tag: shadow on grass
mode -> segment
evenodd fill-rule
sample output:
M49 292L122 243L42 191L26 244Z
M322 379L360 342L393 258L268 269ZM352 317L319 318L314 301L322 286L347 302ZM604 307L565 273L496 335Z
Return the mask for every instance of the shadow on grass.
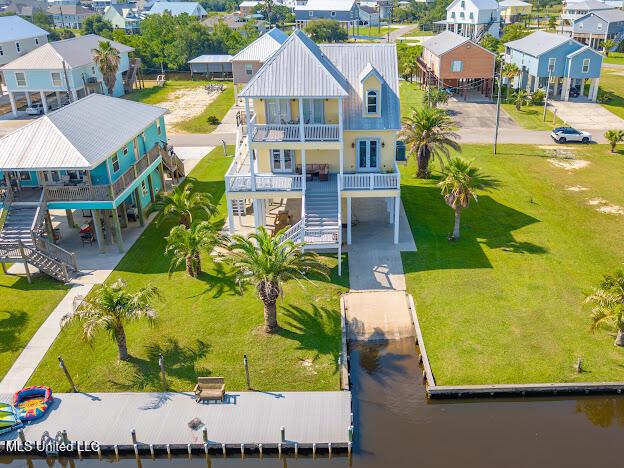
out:
M216 299L226 294L231 295L242 295L243 289L242 291L236 280L235 274L222 263L213 263L212 268L208 271L204 271L199 275L197 279L207 284L207 287L199 294L196 297L200 295L209 294Z
M27 279L25 276L9 275L5 275L13 278L17 278L15 282L8 286L0 285L0 291L4 288L12 290L31 291L36 291L59 290L67 289L69 287L60 282L42 274L34 274L32 277L32 283L29 284Z
M330 355L335 366L335 371L338 371L337 361L341 351L341 321L340 314L336 311L325 308L320 308L313 305L307 309L290 305L282 308L283 322L284 327L280 328L279 335L284 338L299 342L298 350L316 351L315 359L322 355Z
M0 317L7 315L7 317L0 319L0 353L17 351L22 349L22 340L19 339L21 333L23 329L28 323L30 319L27 313L22 310L0 310Z
M453 227L454 213L445 203L437 187L402 185L402 199L418 248L418 253L402 253L405 272L450 269L493 268L483 250L482 243L493 249L500 249L519 254L544 254L547 250L542 246L527 242L516 241L512 232L540 221L533 217L502 204L487 195L480 196L478 203L473 203L462 211L461 236L457 242L449 242L448 237Z
M211 345L200 340L196 340L192 346L181 346L177 339L169 337L162 343L155 343L145 346L147 359L131 356L128 363L132 368L132 375L125 381L111 381L112 385L122 391L127 390L161 388L161 377L159 363L159 355L163 355L167 375L179 380L186 381L191 385L195 383L198 375L208 376L212 372L207 369L196 369L196 363L207 355L211 350Z

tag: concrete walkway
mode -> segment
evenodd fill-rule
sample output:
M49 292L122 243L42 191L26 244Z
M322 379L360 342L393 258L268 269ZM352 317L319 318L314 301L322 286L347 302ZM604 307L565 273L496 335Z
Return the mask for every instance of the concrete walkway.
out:
M575 128L593 133L594 139L601 136L606 130L613 129L624 129L624 120L611 112L598 103L589 102L567 101L552 101L552 105L556 108L558 117L571 126ZM621 79L624 80L624 75Z

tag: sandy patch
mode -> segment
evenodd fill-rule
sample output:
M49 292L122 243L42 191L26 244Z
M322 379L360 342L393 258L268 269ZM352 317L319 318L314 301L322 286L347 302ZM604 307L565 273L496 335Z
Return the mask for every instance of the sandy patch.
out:
M585 160L569 159L561 159L549 158L548 161L550 164L556 167L571 171L574 170L578 170L589 166L590 162Z
M539 145L541 146L537 146L541 149L549 150L562 151L566 151L570 150L575 151L579 149L578 147L565 147L565 149L563 149L561 145Z
M597 197L595 198L594 198L587 200L587 204L591 206L606 204L609 202L603 198Z
M597 206L596 210L602 213L609 214L620 215L624 215L624 208L618 205L612 204L607 200L599 197L598 197L587 200L587 204L591 206Z
M165 115L165 120L166 124L171 125L193 118L199 114L216 98L219 93L214 91L210 93L201 85L196 87L178 90L169 95L169 99L158 104L158 106L168 109L169 113Z
M588 188L583 186L577 185L573 185L575 186L566 186L565 189L569 191L576 192L588 191L590 189Z
M314 365L312 359L300 359L300 363L309 373L313 374L317 374L317 373L314 368Z

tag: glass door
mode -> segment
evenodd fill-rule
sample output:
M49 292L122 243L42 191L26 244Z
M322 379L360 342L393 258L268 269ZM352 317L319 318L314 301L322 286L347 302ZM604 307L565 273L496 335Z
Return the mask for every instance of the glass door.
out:
M275 173L291 173L293 170L294 154L293 150L281 150L275 149L271 151L272 171Z
M373 172L378 170L379 164L379 144L378 140L373 139L369 140L359 140L357 147L358 152L357 157L358 171L363 172Z
M266 104L266 120L268 124L288 124L290 120L290 107L288 99L267 99Z
M303 106L304 124L324 124L324 101L321 99L303 99Z

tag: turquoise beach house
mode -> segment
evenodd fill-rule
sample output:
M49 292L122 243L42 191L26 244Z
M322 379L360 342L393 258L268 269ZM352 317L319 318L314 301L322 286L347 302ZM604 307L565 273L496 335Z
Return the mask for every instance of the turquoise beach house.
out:
M17 117L16 99L24 96L29 106L33 103L33 99L42 101L44 113L93 93L108 94L101 71L94 62L92 50L97 48L100 42L109 40L97 35L87 35L48 43L0 67L7 88L13 115ZM120 53L120 61L113 92L116 97L123 95L126 89L133 84L134 73L130 73L130 60L128 55L134 49L114 41L109 41Z
M120 251L125 249L122 232L130 220L143 224L146 210L162 189L166 171L175 172L171 164L171 156L164 148L167 138L163 116L167 111L162 108L98 94L92 94L84 98L40 118L0 139L0 168L3 184L0 188L0 200L8 213L5 228L0 234L0 248L7 239L6 226L11 224L11 216L18 211L29 230L45 232L54 237L49 217L41 214L54 210L65 210L68 226L75 227L74 216L87 216L93 227L93 240L97 241L100 251L104 251L106 241L114 241ZM27 232L24 242L28 242L31 233Z

